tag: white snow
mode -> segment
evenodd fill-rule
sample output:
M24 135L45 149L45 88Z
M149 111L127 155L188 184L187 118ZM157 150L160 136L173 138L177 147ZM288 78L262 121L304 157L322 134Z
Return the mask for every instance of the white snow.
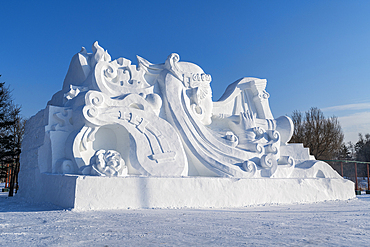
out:
M131 176L127 177L107 177L72 175L50 174L39 173L36 180L39 186L28 187L20 180L19 196L25 197L27 201L37 203L51 203L67 209L72 208L79 210L102 210L160 208L233 208L270 203L306 203L333 200L347 200L355 197L353 182L341 178L334 170L332 177L336 176L340 178L291 178L287 179L277 178L257 178L253 179L208 177L184 177L180 178ZM300 170L304 170L304 174L314 174L321 170L320 164L328 165L322 162L315 162L314 169L294 169L296 174Z
M355 199L343 201L334 201L308 204L280 205L267 205L229 209L151 209L129 210L95 211L79 211L58 209L50 205L32 205L25 202L19 197L8 198L6 193L0 193L0 246L151 246L297 246L368 246L370 242L370 195L361 195Z

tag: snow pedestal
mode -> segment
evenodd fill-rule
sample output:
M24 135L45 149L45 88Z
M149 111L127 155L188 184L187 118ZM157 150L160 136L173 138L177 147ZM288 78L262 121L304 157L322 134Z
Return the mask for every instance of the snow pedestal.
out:
M354 185L351 181L343 179L318 178L314 179L292 179L264 178L246 179L207 177L192 177L174 178L152 177L116 177L112 178L91 176L69 175L41 174L38 187L31 190L23 189L22 194L32 201L47 202L66 208L73 208L77 210L131 209L140 208L227 208L280 203L284 204L291 203L308 203L332 200L345 200L353 197L354 191Z
M19 176L20 194L34 202L50 202L65 208L73 208L81 210L99 209L150 208L177 208L182 207L203 208L238 207L269 203L287 203L314 202L328 200L343 200L355 197L353 183L344 179L325 162L316 161L302 144L288 144L294 129L292 120L285 116L274 118L270 109L266 90L267 80L247 77L230 84L220 99L213 103L211 85L212 77L196 64L180 61L179 54L171 53L163 64L153 64L139 56L137 66L123 57L112 61L110 55L96 42L93 46L93 53L88 53L84 48L73 57L61 90L53 95L46 108L27 121L21 156L21 167Z

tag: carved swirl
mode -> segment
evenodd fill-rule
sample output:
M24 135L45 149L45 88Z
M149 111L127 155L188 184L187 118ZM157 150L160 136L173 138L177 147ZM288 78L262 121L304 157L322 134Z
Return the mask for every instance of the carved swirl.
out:
M88 97L89 97L89 102L93 105L98 107L102 105L104 102L104 98L103 94L102 94L98 92L93 92L91 93L90 93Z
M280 133L278 131L274 130L270 130L266 132L268 134L269 140L273 140L274 142L278 142L280 139Z
M175 63L176 63L180 61L180 57L177 53L173 53L171 55L170 53L170 58L174 64Z
M265 90L263 91L261 93L261 91L257 93L254 97L256 99L262 100L266 100L270 97L269 92L268 94Z
M117 69L114 68L110 65L105 66L108 68L103 69L104 76L111 80L116 77L117 77Z
M263 99L268 99L270 97L269 93L268 93L264 90L262 95Z
M251 173L255 174L255 173L257 169L256 165L253 161L247 160L248 161L244 161L242 165L243 170L249 173Z
M269 144L271 145L266 145L265 149L266 153L268 153L277 154L279 150L279 148L274 144Z
M102 105L103 101L103 97L100 95L102 97L97 96L99 97L96 97L92 98L92 101L93 105L98 106Z
M165 66L164 67L169 70L172 74L180 80L182 79L182 74L180 69L178 66L178 62L180 61L180 57L178 54L174 53L171 53L167 58L165 62Z
M85 106L86 110L86 113L89 117L94 118L98 116L99 114L99 112L97 108L93 106Z
M192 74L192 80L195 81L200 81L201 78L199 74Z
M265 149L261 144L257 143L256 142L254 149L254 151L260 154L264 152L265 150Z
M265 168L271 168L269 169L276 167L277 167L277 160L276 160L274 155L270 154L268 154L261 157L261 162L260 162L262 167Z

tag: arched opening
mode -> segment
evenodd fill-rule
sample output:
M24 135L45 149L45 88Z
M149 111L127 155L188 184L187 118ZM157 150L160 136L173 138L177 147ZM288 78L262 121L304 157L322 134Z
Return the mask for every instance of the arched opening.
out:
M126 128L121 125L117 124L112 124L110 125L106 125L99 128L95 135L95 139L92 146L94 153L98 150L102 149L107 150L113 150L118 151L128 167L128 173L132 175L139 175L140 173L134 168L132 166L129 159L130 143L129 133Z

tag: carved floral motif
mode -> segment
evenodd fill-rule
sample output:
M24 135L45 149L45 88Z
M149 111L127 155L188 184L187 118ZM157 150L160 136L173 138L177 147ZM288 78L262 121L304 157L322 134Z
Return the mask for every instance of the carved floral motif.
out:
M111 150L98 150L92 158L91 161L91 174L93 175L108 176L126 176L127 174L127 167L125 164L125 162L117 151Z

